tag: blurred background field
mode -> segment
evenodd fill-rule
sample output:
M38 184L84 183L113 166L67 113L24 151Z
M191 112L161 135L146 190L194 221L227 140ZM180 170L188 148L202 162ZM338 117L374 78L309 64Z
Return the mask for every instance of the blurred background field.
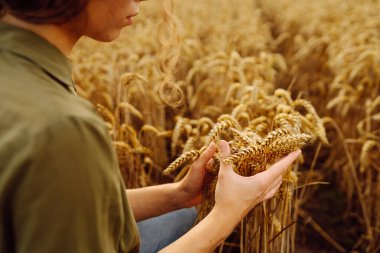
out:
M303 157L290 169L276 198L255 208L218 251L225 252L380 252L380 0L279 0L275 1L253 0L194 0L184 1L143 2L141 12L133 26L125 29L119 40L106 45L84 38L76 47L72 55L74 77L80 95L93 103L105 121L115 144L121 171L127 187L131 188L178 180L186 173L189 163L210 140L227 139L234 148L232 161L236 168L250 168L239 173L249 175L257 173L287 152L302 147ZM201 207L200 218L212 207L212 181L208 186L207 198ZM177 171L163 176L163 171L174 161ZM175 103L183 95L183 100L172 108L164 102ZM215 176L215 171L211 168L208 173ZM176 84L180 91L167 84ZM168 100L163 101L159 93Z

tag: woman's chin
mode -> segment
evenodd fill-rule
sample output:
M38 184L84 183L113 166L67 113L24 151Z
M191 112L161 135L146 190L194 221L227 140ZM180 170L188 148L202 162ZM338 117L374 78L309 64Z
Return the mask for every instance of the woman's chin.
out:
M87 36L95 40L102 42L111 42L115 40L119 37L120 37L121 31L123 29L119 29L121 30L105 33L101 33L97 35L93 36Z

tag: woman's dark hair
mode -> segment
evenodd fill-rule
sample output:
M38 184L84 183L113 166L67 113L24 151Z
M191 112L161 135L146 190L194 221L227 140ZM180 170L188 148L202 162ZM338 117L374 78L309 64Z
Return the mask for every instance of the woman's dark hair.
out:
M0 17L2 17L6 12L18 18L28 22L37 24L56 23L63 23L78 15L84 8L89 0L0 0Z

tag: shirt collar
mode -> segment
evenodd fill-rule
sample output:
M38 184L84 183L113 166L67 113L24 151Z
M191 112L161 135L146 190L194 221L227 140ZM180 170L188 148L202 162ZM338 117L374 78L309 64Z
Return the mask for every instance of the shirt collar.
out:
M43 69L47 73L55 78L61 83L65 85L69 90L73 90L73 83L71 75L71 65L69 61L61 51L46 40L32 32L11 25L5 24L0 22L0 49L10 52L25 58L31 61Z

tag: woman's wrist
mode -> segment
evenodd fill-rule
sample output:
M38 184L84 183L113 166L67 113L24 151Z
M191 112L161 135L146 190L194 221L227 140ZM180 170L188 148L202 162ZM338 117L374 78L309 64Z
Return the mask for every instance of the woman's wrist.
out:
M223 236L225 240L231 233L236 226L241 220L242 218L239 214L235 214L226 208L227 209L222 209L217 206L214 206L214 207L208 215L217 221L216 224L220 224L217 226L221 226L221 230L224 232Z
M177 209L193 207L201 203L202 199L202 195L201 194L195 195L191 192L184 186L182 182L174 182L176 183L172 183L173 193L173 202Z
M175 209L180 209L190 207L193 205L190 205L190 199L187 192L185 190L181 185L180 182L174 182L176 183L171 183L170 186L172 190L172 196L171 200L172 204Z
M207 252L211 252L227 238L232 232L236 226L240 221L240 216L233 215L233 213L222 209L218 207L214 207L210 213L187 233L176 241L161 251L160 252L170 253L173 252L181 252L184 248L188 250L186 251L192 253Z
M243 219L249 210L247 208L247 210L240 208L235 208L232 206L221 206L217 204L215 204L215 205L210 213L215 213L215 216L222 218L220 219L234 225L234 227Z

